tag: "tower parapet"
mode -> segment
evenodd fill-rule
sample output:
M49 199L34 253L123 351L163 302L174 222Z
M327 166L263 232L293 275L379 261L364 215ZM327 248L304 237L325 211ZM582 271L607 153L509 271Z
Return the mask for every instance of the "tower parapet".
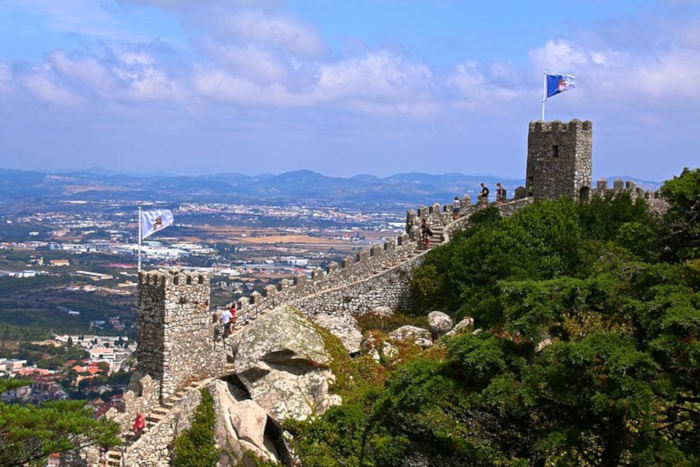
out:
M574 119L567 123L558 121L548 122L531 122L529 126L526 180L526 196L533 196L535 200L557 198L564 196L574 199L587 199L590 195L592 183L592 122Z

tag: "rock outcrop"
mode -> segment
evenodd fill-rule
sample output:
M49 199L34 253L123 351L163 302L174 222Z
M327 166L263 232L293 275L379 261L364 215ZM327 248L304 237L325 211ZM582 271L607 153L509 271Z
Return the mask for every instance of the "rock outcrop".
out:
M393 310L390 307L386 306L380 306L373 308L367 312L378 316L382 318L389 318L393 316L394 314Z
M445 313L440 311L433 311L428 314L428 323L430 331L433 337L437 338L447 333L452 329L454 325L453 321L451 317Z
M444 335L448 336L452 336L458 334L467 332L473 329L474 323L474 319L470 317L465 317L459 322L454 326L455 327Z
M421 348L426 349L433 346L433 342L429 330L414 326L406 325L392 331L389 335L389 339L397 341L407 341L412 342Z
M313 316L313 321L317 324L327 329L333 334L340 339L349 354L359 353L362 340L362 335L356 321L351 315L343 313L328 314L326 313L321 313Z
M389 338L393 340L402 341L411 341L415 342L420 338L428 340L431 340L431 334L428 330L418 327L409 325L405 325L393 331L389 334Z
M261 317L248 326L245 333L235 334L232 339L235 372L250 394L252 399L277 421L281 421L289 417L302 420L314 413L322 413L337 400L328 395L328 386L333 377L328 367L330 357L325 348L324 341L310 321L290 309L279 308Z
M217 416L215 428L215 432L218 444L234 454L239 460L245 458L249 452L262 459L275 462L279 461L281 456L277 446L281 443L280 439L272 439L270 434L273 430L266 430L269 421L266 411L255 402L247 398L247 394L226 381L218 380L210 385L209 389L214 399L215 409Z

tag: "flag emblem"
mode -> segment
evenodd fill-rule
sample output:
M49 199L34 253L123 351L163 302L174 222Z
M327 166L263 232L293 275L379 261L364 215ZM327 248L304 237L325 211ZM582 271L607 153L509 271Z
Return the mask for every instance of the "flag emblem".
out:
M546 86L547 90L546 97L548 98L560 93L576 87L574 81L574 77L570 75L552 75L546 74Z

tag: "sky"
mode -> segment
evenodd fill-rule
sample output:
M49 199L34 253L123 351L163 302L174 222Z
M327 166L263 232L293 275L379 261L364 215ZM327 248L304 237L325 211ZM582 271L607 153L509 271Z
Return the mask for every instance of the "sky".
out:
M594 178L621 175L660 181L700 162L700 0L582 0L575 2L500 0L483 1L449 0L0 0L0 168L63 171L98 167L125 173L205 174L227 172L254 174L310 169L338 177L366 173L382 176L403 172L487 174L522 178L525 171L528 122L540 118L543 71L575 75L577 88L548 99L546 120L592 120L594 133L593 158Z

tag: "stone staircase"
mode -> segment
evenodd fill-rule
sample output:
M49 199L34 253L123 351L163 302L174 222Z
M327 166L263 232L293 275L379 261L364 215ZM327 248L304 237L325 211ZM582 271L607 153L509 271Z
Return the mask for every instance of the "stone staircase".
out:
M188 391L203 386L206 381L190 382L166 400L152 410L146 417L146 424L142 436L149 432L155 426L166 417L175 404L182 399L183 395ZM121 434L123 444L108 451L107 454L107 466L119 467L123 465L122 460L123 452L129 449L130 446L138 440L132 430ZM224 374L231 374L234 370L233 363L226 363L224 370Z
M429 237L428 244L428 248L430 249L434 247L443 243L444 241L444 236L443 234L444 226L431 226L431 231L433 232L433 236Z

